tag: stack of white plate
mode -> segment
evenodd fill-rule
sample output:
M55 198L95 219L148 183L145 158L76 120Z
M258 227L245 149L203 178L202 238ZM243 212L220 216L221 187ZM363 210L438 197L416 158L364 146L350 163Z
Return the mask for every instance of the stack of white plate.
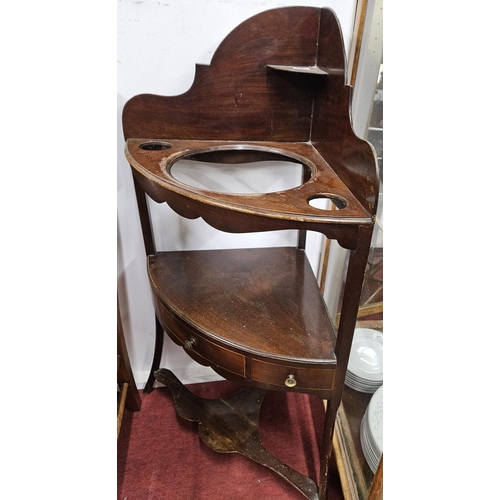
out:
M383 385L373 395L362 419L360 436L363 453L368 464L374 475L378 467L383 450Z
M360 328L355 329L345 380L345 384L354 389L360 392L369 393L374 393L383 383L383 334L373 329Z

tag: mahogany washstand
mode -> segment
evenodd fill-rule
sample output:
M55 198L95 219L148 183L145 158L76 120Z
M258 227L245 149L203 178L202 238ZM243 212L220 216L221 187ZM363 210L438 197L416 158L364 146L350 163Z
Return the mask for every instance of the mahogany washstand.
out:
M126 103L123 113L123 128L126 141L126 157L132 168L147 258L147 268L156 312L156 342L150 377L143 392L151 392L155 379L171 388L177 410L182 417L199 422L200 437L212 448L221 452L239 452L277 472L310 499L326 499L334 422L341 398L373 228L379 184L375 153L370 144L354 135L350 119L351 87L346 84L345 55L340 25L333 11L327 8L289 7L270 10L252 17L235 28L217 48L210 65L197 65L194 83L188 91L180 96L137 95ZM261 446L258 425L260 407L266 390L301 392L318 396L327 400L318 483L285 465ZM156 250L146 196L158 203L166 202L176 213L191 220L200 217L217 229L232 234L297 229L298 238L296 247L182 251L162 252ZM197 188L177 180L170 170L180 159L225 164L246 164L263 161L284 160L302 165L303 183L295 188L279 192L251 194L222 193ZM305 251L306 231L318 231L350 251L338 329L333 326ZM170 371L160 367L164 331L196 361L209 366L224 377L249 387L245 391L223 400L204 400L190 393ZM329 200L331 209L316 208L310 201L319 197Z

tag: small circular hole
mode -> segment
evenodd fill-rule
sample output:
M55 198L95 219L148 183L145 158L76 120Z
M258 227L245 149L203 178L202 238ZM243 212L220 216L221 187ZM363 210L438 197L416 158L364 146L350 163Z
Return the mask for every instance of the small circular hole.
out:
M154 141L156 142L149 142L140 144L139 147L140 149L147 150L155 151L160 150L165 150L171 148L171 144L164 142Z
M308 199L308 202L312 207L323 210L341 210L347 206L347 200L339 196L331 195L317 195L319 196L314 196Z

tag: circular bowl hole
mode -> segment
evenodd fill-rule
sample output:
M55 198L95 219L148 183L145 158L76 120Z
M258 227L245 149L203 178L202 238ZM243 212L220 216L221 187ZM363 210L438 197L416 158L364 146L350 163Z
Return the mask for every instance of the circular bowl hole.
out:
M279 153L239 147L192 153L176 160L170 167L169 172L174 179L194 188L206 190L213 192L231 194L261 194L284 191L298 187L302 184L302 164L296 159Z
M171 144L170 144L166 142L154 141L152 142L148 142L140 144L139 147L140 149L152 151L165 150L171 148Z
M334 195L319 195L309 198L308 201L309 205L315 208L323 210L340 210L347 207L347 201L342 197Z

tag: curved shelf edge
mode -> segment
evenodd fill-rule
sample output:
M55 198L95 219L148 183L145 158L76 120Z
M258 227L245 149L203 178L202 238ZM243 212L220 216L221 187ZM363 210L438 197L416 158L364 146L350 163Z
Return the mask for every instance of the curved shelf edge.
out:
M287 143L167 140L133 138L126 141L126 156L144 190L157 202L168 202L172 208L185 217L194 218L201 216L210 223L210 215L201 207L208 206L214 209L230 210L235 213L303 224L373 225L373 218L364 208L333 170L310 143ZM170 172L173 165L179 160L194 156L198 159L205 153L224 152L239 153L243 159L246 155L255 163L257 153L278 155L287 160L301 163L311 171L311 179L296 188L278 192L247 194L231 194L204 190L183 183L174 178ZM308 202L318 197L332 200L331 210L324 210L314 207ZM151 144L155 141L169 145L166 149L150 150L140 149L145 144ZM186 198L192 200L193 204L186 204Z

